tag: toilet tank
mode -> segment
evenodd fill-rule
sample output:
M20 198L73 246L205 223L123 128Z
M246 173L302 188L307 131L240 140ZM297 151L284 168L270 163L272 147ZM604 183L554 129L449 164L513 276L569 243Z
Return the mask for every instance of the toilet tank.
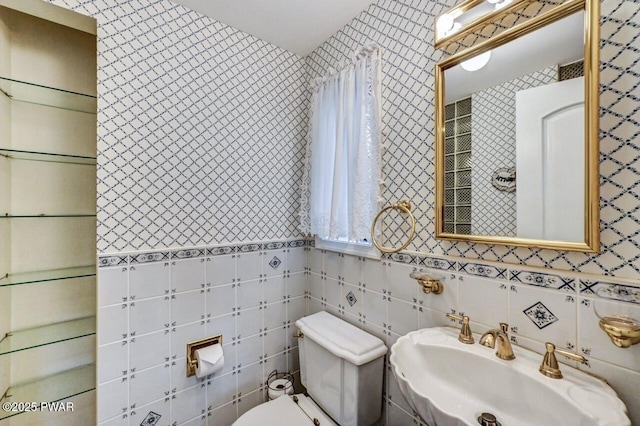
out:
M378 338L326 312L319 312L296 321L296 325L305 336L299 340L300 373L302 383L315 402L341 426L370 426L381 416L384 366L384 356L387 351L385 344Z

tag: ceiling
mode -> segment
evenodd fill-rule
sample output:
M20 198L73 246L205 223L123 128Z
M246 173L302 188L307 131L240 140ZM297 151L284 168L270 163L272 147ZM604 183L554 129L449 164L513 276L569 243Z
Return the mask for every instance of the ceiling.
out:
M171 0L235 28L302 56L306 56L377 0L217 0Z

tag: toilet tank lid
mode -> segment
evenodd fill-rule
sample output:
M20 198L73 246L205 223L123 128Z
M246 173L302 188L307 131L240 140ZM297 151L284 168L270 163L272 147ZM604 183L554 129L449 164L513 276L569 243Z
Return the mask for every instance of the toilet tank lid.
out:
M296 325L305 336L310 338L337 357L344 359L357 366L365 364L386 354L387 348L382 340L326 312L322 311L297 320Z

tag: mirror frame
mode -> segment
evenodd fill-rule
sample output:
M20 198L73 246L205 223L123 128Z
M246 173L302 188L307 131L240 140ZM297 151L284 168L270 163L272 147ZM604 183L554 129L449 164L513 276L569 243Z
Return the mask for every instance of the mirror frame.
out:
M435 78L436 92L435 96L436 170L436 208L435 235L436 239L477 243L486 243L513 246L596 253L600 251L599 202L599 11L600 4L599 0L571 0L545 13L513 27L483 42L455 54L435 66ZM558 241L512 237L456 234L444 232L444 217L445 193L444 189L445 97L445 71L472 57L493 49L581 10L585 11L584 38L585 126L585 156L584 203L585 225L583 242Z

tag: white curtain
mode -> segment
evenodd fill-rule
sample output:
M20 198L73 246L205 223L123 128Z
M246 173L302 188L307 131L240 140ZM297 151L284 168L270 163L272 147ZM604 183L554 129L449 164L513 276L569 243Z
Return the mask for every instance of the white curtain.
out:
M301 202L301 230L309 235L316 235L323 239L357 241L370 240L371 224L377 213L381 197L382 178L381 173L381 70L380 49L372 47L359 51L353 61L345 65L342 69L314 82L312 89L311 109Z

